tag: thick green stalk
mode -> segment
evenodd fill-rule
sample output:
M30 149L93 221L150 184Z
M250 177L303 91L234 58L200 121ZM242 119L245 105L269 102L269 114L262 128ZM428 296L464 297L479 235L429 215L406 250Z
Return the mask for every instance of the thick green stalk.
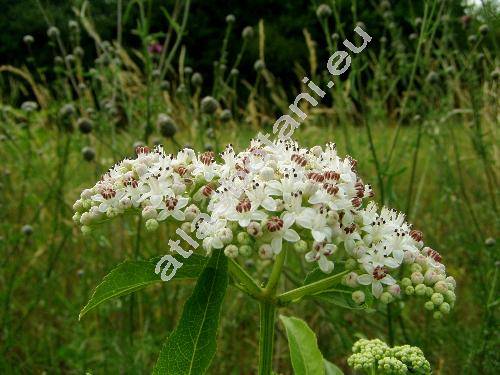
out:
M286 254L286 249L282 249L282 251L276 256L272 270L267 284L264 290L264 296L274 296L278 281L281 275L281 271L285 260Z
M297 288L282 294L277 297L279 302L284 303L293 301L301 298L307 295L311 295L324 290L339 282L343 276L351 271L347 270L342 272L335 275L331 276L310 284Z
M228 268L230 273L235 280L244 287L247 292L254 298L259 298L262 293L262 290L251 276L233 259L229 258L228 264Z
M273 346L274 344L274 335L275 317L276 309L275 305L271 302L265 300L260 302L260 321L259 344L259 375L272 375Z

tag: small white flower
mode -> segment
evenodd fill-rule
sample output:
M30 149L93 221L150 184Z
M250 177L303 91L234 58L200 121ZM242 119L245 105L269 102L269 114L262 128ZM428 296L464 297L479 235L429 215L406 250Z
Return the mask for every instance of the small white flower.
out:
M363 267L369 273L358 276L357 280L359 284L366 285L372 285L372 293L374 297L379 298L383 291L383 284L388 285L394 285L397 281L390 275L389 275L383 267L377 266L375 267L369 264Z
M183 197L167 197L159 204L158 208L160 212L158 215L158 221L162 221L166 219L170 216L174 217L177 221L185 221L185 215L183 211L181 211L188 203L190 199Z
M334 244L327 244L323 242L315 242L313 245L313 249L309 252L305 254L305 258L307 262L317 262L320 269L325 273L331 273L334 268L334 263L327 258L327 257L335 252L337 248Z
M272 239L271 244L272 249L275 254L279 254L282 249L282 243L283 239L289 242L296 242L301 239L297 232L293 229L291 229L293 222L293 215L289 214L285 214L282 219L276 216L269 218L266 224L267 228L271 234Z
M305 228L310 229L313 237L315 241L320 242L326 240L330 241L332 233L332 230L327 224L326 214L312 208L305 208L296 219L297 224Z

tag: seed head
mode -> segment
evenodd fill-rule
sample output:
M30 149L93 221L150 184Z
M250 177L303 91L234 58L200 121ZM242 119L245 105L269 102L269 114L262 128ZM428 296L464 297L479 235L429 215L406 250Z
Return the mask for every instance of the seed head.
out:
M208 115L215 113L219 106L219 105L216 99L210 96L205 96L201 101L201 112L205 114L210 114Z
M87 146L82 149L82 155L84 159L85 160L89 162L95 159L95 152L93 149L93 148Z
M254 30L253 27L249 26L247 26L243 29L242 34L242 38L247 40L253 38L254 34Z
M59 112L59 116L61 119L65 119L71 117L76 112L75 107L72 103L67 103L60 108Z
M59 36L60 32L58 28L54 26L52 26L48 28L47 33L48 37L52 39L57 38Z
M21 104L21 109L26 112L33 112L37 110L38 106L38 105L36 102L32 101L26 101Z
M88 134L92 132L93 128L93 121L88 118L84 117L77 119L77 125L79 129L82 134Z
M319 5L316 11L317 17L321 19L325 19L329 17L332 13L332 11L329 5L325 4L320 4L322 5Z
M192 75L191 80L191 82L193 86L198 87L202 86L203 82L203 78L201 74L202 73L196 72Z
M25 35L23 38L23 42L28 45L31 45L34 41L34 37L31 35Z
M254 65L254 69L258 72L259 72L265 69L265 62L259 59L255 61Z
M230 110L229 109L225 109L220 113L219 117L221 121L225 123L226 122L230 121L232 118L232 114Z
M489 31L489 26L485 24L484 24L479 27L479 33L484 36L485 35L487 35Z
M162 113L158 115L157 124L159 130L162 135L163 136L167 138L173 138L177 131L177 127L175 123L171 117L165 114Z
M22 227L22 233L26 236L31 236L33 232L33 230L32 226L27 224Z

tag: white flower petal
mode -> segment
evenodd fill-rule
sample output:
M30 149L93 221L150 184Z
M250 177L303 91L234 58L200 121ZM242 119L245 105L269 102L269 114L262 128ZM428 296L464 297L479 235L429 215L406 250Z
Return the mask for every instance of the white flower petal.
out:
M379 298L383 291L383 287L380 281L374 281L372 284L372 294L375 296L373 297ZM358 277L358 281L359 283L359 279Z
M368 285L372 283L373 279L374 278L370 275L368 274L364 274L359 276L358 275L357 282L363 285Z

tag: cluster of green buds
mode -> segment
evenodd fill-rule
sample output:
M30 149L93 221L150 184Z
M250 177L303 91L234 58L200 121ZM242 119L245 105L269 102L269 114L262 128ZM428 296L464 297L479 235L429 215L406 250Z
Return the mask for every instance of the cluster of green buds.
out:
M353 346L353 353L348 359L348 363L354 370L364 372L368 374L420 374L431 374L430 364L426 359L421 349L408 345L390 347L385 343L378 339L370 340L364 339L360 339Z

